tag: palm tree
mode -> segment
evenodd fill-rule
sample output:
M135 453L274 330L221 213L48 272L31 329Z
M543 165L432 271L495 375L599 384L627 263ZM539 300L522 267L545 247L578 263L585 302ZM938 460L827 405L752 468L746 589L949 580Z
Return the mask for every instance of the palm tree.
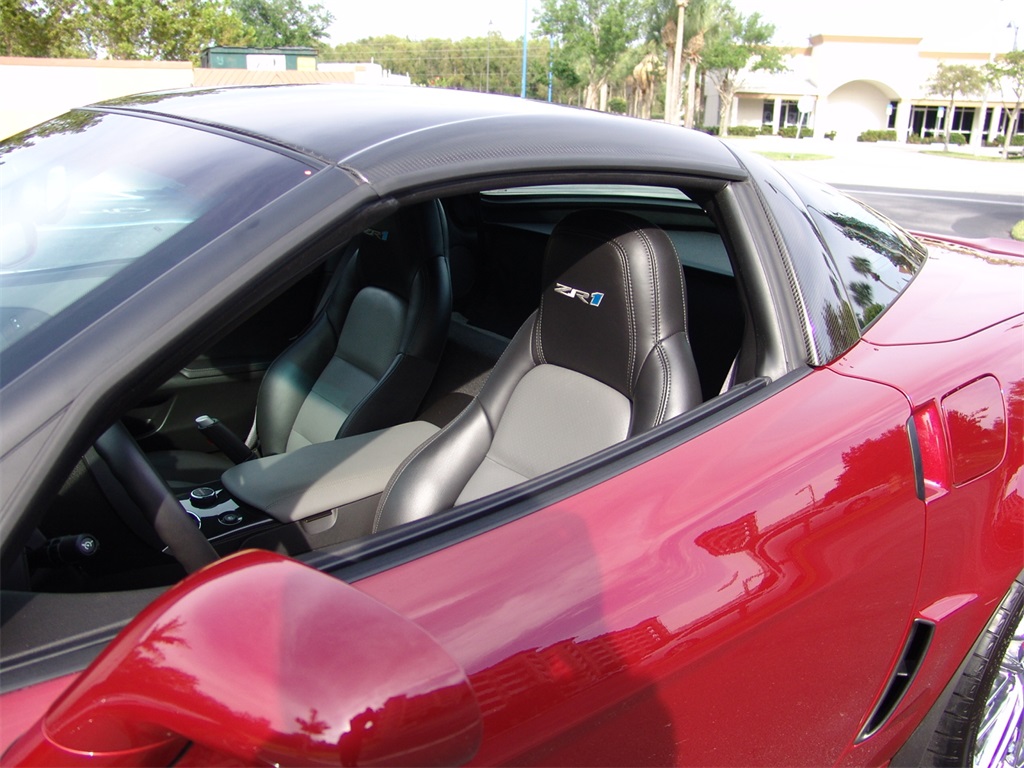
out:
M705 43L705 37L718 24L724 5L723 0L691 0L687 8L686 21L686 30L687 40L684 50L684 55L688 66L686 106L684 122L684 127L694 128L696 97L696 81L697 73L700 68L701 56Z

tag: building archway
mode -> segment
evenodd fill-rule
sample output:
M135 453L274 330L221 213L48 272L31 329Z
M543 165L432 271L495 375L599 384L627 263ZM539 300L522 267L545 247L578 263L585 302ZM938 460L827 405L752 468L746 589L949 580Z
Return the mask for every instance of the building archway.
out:
M825 99L820 98L815 123L816 135L834 132L837 140L855 140L865 130L883 130L892 127L900 131L896 111L901 101L896 91L882 82L871 80L854 80L839 86L829 93Z

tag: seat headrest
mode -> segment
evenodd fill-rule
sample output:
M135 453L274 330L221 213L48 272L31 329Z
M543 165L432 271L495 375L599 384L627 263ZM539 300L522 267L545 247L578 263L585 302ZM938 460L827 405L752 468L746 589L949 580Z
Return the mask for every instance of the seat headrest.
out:
M447 256L447 230L443 211L438 201L432 200L425 203L404 207L364 230L359 242L359 265L361 284L377 286L407 299L414 276L426 260Z
M650 352L670 335L686 331L685 288L678 254L665 231L637 216L610 210L586 210L569 214L556 226L549 239L545 255L544 272L545 285L533 337L534 358L541 362L559 365L595 378L632 399L639 373Z

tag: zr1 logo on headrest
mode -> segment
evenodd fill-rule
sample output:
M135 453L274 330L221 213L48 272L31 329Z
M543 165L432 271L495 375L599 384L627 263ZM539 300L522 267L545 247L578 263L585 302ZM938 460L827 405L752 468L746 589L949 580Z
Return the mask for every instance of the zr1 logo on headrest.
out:
M571 298L576 298L588 305L596 307L599 306L605 294L601 292L596 292L592 293L573 288L560 283L556 283L555 292Z

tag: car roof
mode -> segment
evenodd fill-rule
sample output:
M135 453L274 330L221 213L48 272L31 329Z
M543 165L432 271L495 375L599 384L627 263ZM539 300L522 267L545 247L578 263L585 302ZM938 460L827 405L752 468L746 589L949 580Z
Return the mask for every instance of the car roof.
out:
M591 168L607 170L659 170L738 180L746 179L746 171L726 146L711 136L665 124L500 95L413 87L381 87L335 84L304 84L210 88L143 94L100 103L90 108L175 119L261 140L358 171L372 181L457 172L460 165L476 173L487 170L506 171L528 159L531 170Z

